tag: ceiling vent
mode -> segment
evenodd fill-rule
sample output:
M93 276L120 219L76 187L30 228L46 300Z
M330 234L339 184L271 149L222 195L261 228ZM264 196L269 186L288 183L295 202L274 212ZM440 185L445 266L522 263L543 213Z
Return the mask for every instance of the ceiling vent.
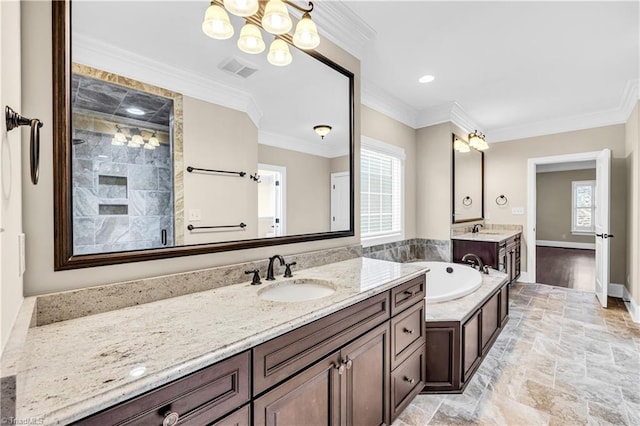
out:
M229 57L221 62L219 65L220 69L229 73L245 79L249 77L259 70L258 68L243 62L235 57Z

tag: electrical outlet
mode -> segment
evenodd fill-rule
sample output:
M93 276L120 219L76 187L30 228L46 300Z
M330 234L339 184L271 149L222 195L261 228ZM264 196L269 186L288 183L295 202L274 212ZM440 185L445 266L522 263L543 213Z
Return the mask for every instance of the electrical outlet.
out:
M525 211L524 207L513 207L512 210L512 214L515 215L524 215Z
M200 221L201 219L201 210L199 209L190 209L189 212L189 221L195 222L196 221Z

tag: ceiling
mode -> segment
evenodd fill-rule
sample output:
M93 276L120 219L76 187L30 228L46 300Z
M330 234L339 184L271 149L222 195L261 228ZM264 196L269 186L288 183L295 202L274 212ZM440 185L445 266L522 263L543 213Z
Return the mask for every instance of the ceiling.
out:
M376 105L381 98L392 104L403 103L407 107L395 116L415 128L443 120L447 113L461 116L463 124L474 125L486 133L490 141L624 122L631 111L626 103L635 104L638 100L639 52L639 2L580 2L574 1L504 2L364 1L347 1L342 3L350 9L352 18L363 20L359 24L370 38L359 45L362 64L363 87L372 87L371 103ZM424 73L436 76L432 83L422 84L417 81ZM364 89L363 103L368 103Z

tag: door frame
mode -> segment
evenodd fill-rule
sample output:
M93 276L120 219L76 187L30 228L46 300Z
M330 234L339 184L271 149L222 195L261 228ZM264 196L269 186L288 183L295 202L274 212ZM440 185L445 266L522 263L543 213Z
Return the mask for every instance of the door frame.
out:
M535 283L536 279L536 230L535 232L537 217L537 175L536 171L538 165L573 162L596 161L603 150L598 151L586 152L543 157L529 158L527 162L527 223L525 231L525 236L527 243L527 278L526 282ZM607 193L610 197L610 186ZM610 259L608 261L610 265Z
M287 197L286 184L286 176L287 168L284 166L280 166L269 164L262 163L258 163L258 170L266 170L280 173L281 177L280 186L281 210L280 225L280 231L283 236L286 235L287 222L286 219L287 202L286 195Z

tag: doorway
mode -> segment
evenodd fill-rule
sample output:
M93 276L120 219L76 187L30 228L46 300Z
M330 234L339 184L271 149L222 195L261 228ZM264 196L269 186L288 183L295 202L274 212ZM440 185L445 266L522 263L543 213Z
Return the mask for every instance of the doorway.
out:
M594 205L592 220L593 224L595 255L594 291L602 307L607 307L607 299L610 276L609 268L610 264L610 240L612 236L609 232L610 188L611 152L608 148L600 151L546 157L532 158L528 160L527 197L527 210L528 224L526 230L526 236L529 246L527 261L530 281L538 282L536 273L537 261L536 247L537 235L537 174L538 168L551 167L555 165L593 162L596 170L595 177L595 185L593 189Z
M350 227L350 172L338 172L336 173L331 173L331 232L348 230Z
M277 237L286 235L286 167L264 164L258 164L258 172L260 179L258 186L258 238Z

